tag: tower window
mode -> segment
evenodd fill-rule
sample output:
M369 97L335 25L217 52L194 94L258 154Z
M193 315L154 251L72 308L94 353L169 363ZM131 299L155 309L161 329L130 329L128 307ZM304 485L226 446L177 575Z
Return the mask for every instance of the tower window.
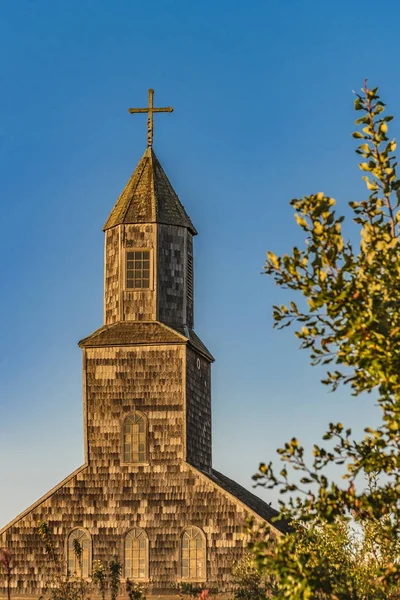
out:
M67 549L68 561L68 570L71 576L76 577L81 577L85 578L89 577L91 554L91 542L89 533L87 531L80 529L73 529L68 537Z
M190 527L184 531L181 541L181 575L182 579L187 579L195 581L202 581L206 579L205 567L206 559L206 548L205 537L202 531L195 527Z
M138 412L137 412L125 418L123 426L123 463L141 463L146 462L147 457L146 446L146 420L145 416Z
M125 576L126 579L144 579L147 577L148 563L148 539L144 530L138 528L134 528L126 534L125 543L125 554L124 558Z
M150 250L134 250L126 252L126 289L146 289L150 288Z

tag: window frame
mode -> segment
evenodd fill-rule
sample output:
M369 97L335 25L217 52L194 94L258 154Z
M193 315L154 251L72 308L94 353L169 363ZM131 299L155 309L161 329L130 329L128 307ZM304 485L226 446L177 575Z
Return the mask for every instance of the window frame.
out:
M153 248L147 247L126 247L124 252L123 271L123 288L125 292L142 292L151 291L154 289L153 272ZM127 268L128 256L128 252L149 252L149 287L128 287L127 282L128 266Z
M180 581L185 582L194 582L203 583L207 581L207 539L206 535L202 529L196 526L189 525L183 529L180 536L179 551L179 571ZM202 539L203 543L203 574L201 578L200 576L192 577L190 575L190 565L189 568L189 576L183 576L183 542L185 534L192 529L199 533Z
M121 433L121 465L126 466L132 466L149 465L148 439L148 419L145 413L138 410L134 410L123 417L121 427L120 429ZM125 424L128 419L136 416L140 416L144 421L144 431L145 439L144 443L145 447L145 461L131 461L127 462L125 459Z
M69 571L70 553L70 539L74 532L81 532L88 540L88 571L87 575L82 574L82 580L90 580L92 573L92 560L93 546L92 537L90 533L87 528L76 526L71 529L67 534L65 543L66 547L65 558L66 556L66 575ZM80 579L80 574L75 574L70 572L70 576L72 580L76 580ZM72 553L74 548L71 548Z
M146 530L138 526L134 526L126 532L123 541L123 577L125 581L128 579L132 581L141 583L149 581L149 539ZM128 538L133 531L138 531L144 535L145 543L145 573L144 577L127 576L126 569L126 546Z

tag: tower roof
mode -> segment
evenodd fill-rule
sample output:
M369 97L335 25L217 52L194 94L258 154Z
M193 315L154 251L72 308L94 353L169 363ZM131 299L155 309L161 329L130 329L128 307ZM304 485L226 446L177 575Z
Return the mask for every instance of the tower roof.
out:
M105 224L103 230L122 224L147 223L160 223L187 227L195 236L197 232L167 177L161 165L151 147L148 147L116 203Z

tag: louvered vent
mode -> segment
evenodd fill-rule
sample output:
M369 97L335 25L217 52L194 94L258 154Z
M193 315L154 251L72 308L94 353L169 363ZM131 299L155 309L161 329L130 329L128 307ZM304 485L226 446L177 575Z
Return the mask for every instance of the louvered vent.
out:
M187 263L187 299L189 303L193 303L193 256L190 254L188 254Z

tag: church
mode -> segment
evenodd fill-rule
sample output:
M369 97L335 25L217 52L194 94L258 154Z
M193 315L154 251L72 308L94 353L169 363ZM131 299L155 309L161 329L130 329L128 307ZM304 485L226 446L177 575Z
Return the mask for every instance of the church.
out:
M173 109L153 107L153 91L149 89L149 106L142 109L130 109L130 113L148 113L148 138L147 148L105 223L104 284L104 325L78 343L83 353L84 464L67 477L0 531L0 546L8 549L14 557L13 598L39 598L49 575L49 565L38 530L40 522L47 522L65 572L76 573L78 564L73 545L79 540L82 550L81 570L84 578L90 580L93 560L105 561L118 554L122 565L122 596L126 579L143 583L148 597L174 594L177 584L184 582L225 589L231 585L233 562L240 559L246 550L245 520L251 516L259 523L271 522L271 536L277 536L286 530L284 524L272 520L278 511L212 467L211 410L211 368L213 356L194 330L194 280L193 239L197 232L153 151L153 114ZM0 596L6 596L5 579L0 572Z

